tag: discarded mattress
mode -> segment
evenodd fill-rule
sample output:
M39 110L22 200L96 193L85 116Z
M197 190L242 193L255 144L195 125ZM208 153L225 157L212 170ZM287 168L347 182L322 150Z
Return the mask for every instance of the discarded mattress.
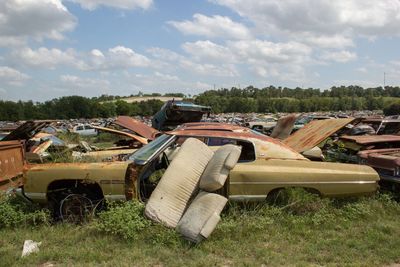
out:
M190 241L195 243L199 243L203 240L209 237L209 236L213 231L220 220L220 214L227 202L226 198L220 195L212 193L201 191L193 201L179 222L176 229L184 238Z
M157 186L151 195L145 209L145 215L150 219L154 221L165 225L174 229L182 216L191 198L198 188L199 180L208 163L213 156L213 152L202 142L194 138L188 138L183 144L165 172Z
M230 144L228 144L219 148L214 154L203 173L200 180L200 189L210 192L212 192L222 188L229 174L230 170L234 168L240 156L241 152L241 147Z

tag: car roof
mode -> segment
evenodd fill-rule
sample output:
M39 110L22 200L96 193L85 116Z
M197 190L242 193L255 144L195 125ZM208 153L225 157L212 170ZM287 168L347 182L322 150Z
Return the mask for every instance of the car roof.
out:
M207 123L202 122L198 123L187 123L172 131L166 132L166 134L172 135L192 137L211 137L222 138L235 139L253 142L256 146L260 153L256 156L259 158L275 158L298 159L304 159L304 157L287 145L278 140L256 132L244 127L236 125L223 123ZM265 153L265 157L259 155Z

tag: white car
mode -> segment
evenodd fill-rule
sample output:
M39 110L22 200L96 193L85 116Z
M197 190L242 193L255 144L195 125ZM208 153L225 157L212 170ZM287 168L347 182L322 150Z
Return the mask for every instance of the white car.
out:
M71 132L86 136L97 135L98 133L99 132L90 125L88 124L82 125L84 124L81 124L79 125L74 126Z

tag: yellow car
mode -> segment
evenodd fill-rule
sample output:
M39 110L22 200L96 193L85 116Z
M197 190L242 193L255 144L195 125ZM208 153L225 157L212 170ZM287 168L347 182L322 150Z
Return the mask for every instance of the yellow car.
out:
M163 172L173 159L181 144L189 137L194 137L202 141L212 148L217 148L225 144L236 144L243 148L238 162L230 172L228 179L223 189L219 193L223 194L231 200L243 201L252 200L265 200L267 196L283 188L290 187L301 187L324 196L349 196L370 194L376 191L378 187L379 176L373 169L367 166L347 164L310 161L301 154L282 142L258 133L246 128L227 124L213 123L187 123L173 131L165 133L127 157L122 161L94 163L63 163L31 165L26 174L24 189L25 196L36 202L43 203L51 203L60 213L67 212L59 205L67 203L71 206L78 206L82 203L94 204L102 199L115 200L129 200L134 198L145 201L149 198Z

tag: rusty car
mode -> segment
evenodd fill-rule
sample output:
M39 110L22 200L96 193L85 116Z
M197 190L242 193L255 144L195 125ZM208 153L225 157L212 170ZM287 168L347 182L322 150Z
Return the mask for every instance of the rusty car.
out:
M378 187L379 176L371 167L360 165L310 161L298 152L280 141L261 134L247 128L234 125L215 123L187 123L172 131L164 133L148 144L126 157L124 161L89 163L56 163L31 165L26 174L26 180L23 189L25 196L35 202L46 204L50 204L54 211L61 214L70 212L83 203L94 207L100 200L125 200L138 199L145 202L151 195L163 173L184 141L191 136L198 139L215 149L226 144L233 144L241 146L242 151L238 162L230 172L228 179L223 188L218 192L234 201L264 200L285 187L300 187L323 196L350 196L370 194L374 193ZM317 146L308 141L307 146Z

